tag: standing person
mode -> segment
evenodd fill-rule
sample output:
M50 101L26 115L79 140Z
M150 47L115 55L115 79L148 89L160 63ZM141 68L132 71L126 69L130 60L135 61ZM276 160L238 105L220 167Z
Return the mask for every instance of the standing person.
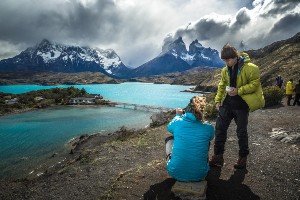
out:
M167 166L167 170L170 176L180 181L188 182L193 181L201 181L206 177L209 169L208 160L209 145L214 136L214 127L209 123L204 121L204 117L203 115L205 104L205 97L194 96L188 105L184 110L186 114L183 114L183 109L176 109L176 115L168 125L167 129L173 136L168 137L165 142L166 142Z
M283 79L282 79L281 75L278 75L276 79L276 85L280 88L281 88L283 83Z
M295 89L295 98L293 104L294 107L297 103L298 106L300 106L300 81L299 79L298 84L296 84Z
M225 149L225 144L227 137L227 130L233 118L237 126L236 133L237 133L239 148L239 158L233 168L239 169L246 168L247 158L249 153L247 128L249 111L253 111L263 107L265 103L261 85L259 68L255 65L251 63L248 54L244 53L238 53L236 49L228 44L226 44L222 49L221 54L221 58L225 61L226 65L221 72L221 79L219 83L217 93L215 99L216 107L219 111L218 117L216 121L215 133L214 154L208 163L212 166L223 166L224 162L223 154Z
M300 81L299 79L298 84L296 84L295 89L295 94L296 92L294 101L293 105L294 107L297 103L298 106L300 106Z
M287 82L286 87L287 104L289 106L291 106L290 102L292 98L293 92L294 92L293 79L291 79Z

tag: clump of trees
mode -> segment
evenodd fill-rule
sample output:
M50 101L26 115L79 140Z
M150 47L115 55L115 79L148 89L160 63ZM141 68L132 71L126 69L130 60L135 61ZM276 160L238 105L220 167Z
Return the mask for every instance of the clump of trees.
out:
M22 94L14 94L0 93L0 115L10 113L16 110L31 108L43 108L48 107L54 105L65 105L69 104L69 99L79 97L94 98L94 96L86 92L85 88L78 89L73 86L66 88L56 88L41 90L33 91ZM100 99L96 99L96 104L109 104L109 101ZM11 104L6 104L4 100L9 100L17 98L17 103Z

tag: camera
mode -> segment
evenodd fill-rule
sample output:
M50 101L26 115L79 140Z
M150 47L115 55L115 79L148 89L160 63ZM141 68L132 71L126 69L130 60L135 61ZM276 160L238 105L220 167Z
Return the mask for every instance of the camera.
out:
M234 87L226 86L226 92L230 92L234 90Z

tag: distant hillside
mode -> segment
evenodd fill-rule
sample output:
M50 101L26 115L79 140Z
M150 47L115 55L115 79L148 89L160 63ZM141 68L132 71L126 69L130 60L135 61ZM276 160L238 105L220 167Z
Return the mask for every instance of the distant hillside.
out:
M291 38L273 43L263 48L256 50L249 50L244 52L248 53L253 63L259 66L261 74L261 81L263 86L268 86L275 85L275 79L279 74L283 77L284 81L284 86L289 79L294 79L294 83L300 79L300 32ZM220 79L220 73L221 69L217 69L212 72L210 77L206 80L198 84L196 88L198 90L205 90L205 88L215 88L212 90L216 90L218 83Z
M261 78L263 86L271 85L275 85L275 79L279 74L283 77L284 81L284 86L290 78L294 78L294 82L300 79L300 32L291 38L273 43L261 49L247 51L247 52L254 63L258 65L260 69L262 77Z
M141 77L130 79L128 80L130 81L149 82L158 84L162 84L183 85L190 85L194 86L212 77L210 77L215 68L205 67L197 67L181 72L173 72L160 75L156 75L145 77Z
M32 73L32 72L28 73L24 72L9 72L5 73L0 73L0 85L24 84L28 84L49 85L55 85L64 84L68 85L79 84L91 84L114 83L118 83L125 82L120 79L114 79L107 76L99 72L81 72L73 73L51 72L36 72Z

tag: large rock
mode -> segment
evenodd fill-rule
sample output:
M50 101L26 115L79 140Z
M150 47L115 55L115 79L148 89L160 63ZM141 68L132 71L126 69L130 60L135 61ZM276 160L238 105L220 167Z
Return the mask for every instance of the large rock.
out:
M151 116L150 119L153 121L150 123L150 127L160 126L161 125L165 124L169 121L168 117L165 113L161 112L160 113L156 113Z

